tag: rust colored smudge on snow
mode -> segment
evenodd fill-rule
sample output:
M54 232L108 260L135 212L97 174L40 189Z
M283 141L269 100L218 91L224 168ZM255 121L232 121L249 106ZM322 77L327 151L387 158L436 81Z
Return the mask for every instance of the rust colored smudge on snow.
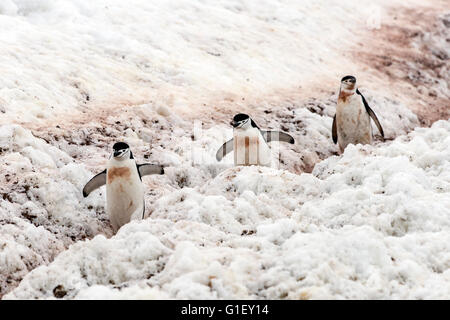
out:
M445 42L448 28L445 24L448 18L442 17L441 12L438 8L412 9L394 10L386 14L387 18L379 29L372 31L370 40L353 51L353 56L357 62L365 67L369 67L378 78L385 79L381 85L389 87L392 92L401 93L403 101L408 100L407 106L418 116L421 126L429 126L434 122L440 119L448 119L450 115L450 96L447 91L439 90L440 84L437 82L446 83L450 82L450 75L447 71L449 58L444 46L439 46L439 39Z

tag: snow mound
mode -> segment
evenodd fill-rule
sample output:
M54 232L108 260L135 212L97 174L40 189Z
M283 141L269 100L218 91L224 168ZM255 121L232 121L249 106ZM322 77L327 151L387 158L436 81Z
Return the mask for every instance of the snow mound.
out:
M58 256L49 265L36 268L28 274L16 289L3 298L9 299L52 298L117 298L258 299L357 299L450 299L450 121L438 121L430 128L421 128L388 144L376 146L349 146L341 157L332 157L316 165L312 174L294 174L287 171L260 167L239 167L226 169L204 185L175 190L155 201L152 216L142 221L134 221L121 228L117 234L109 239L99 235L90 240L80 241Z
M29 271L42 264L46 264L53 260L56 255L74 241L102 233L109 235L109 223L106 216L103 201L97 202L93 199L86 201L81 201L82 197L80 189L91 174L84 166L75 164L69 156L60 150L33 136L29 130L17 125L0 126L0 171L2 172L0 194L0 294L6 292L10 286L15 286ZM97 216L93 211L94 207L101 213Z

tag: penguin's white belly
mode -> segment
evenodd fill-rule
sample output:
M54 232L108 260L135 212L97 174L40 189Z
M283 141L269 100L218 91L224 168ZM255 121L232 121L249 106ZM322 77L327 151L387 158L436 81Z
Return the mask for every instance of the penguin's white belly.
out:
M144 205L144 193L142 183L135 167L124 166L120 167L116 166L111 166L107 171L106 198L107 196L107 212L110 218L111 223L115 231L132 219L141 219L143 215Z
M346 102L339 100L337 105L336 114L338 142L342 152L348 144L372 144L372 130L370 122L370 117L366 110L359 96L355 94L354 96L348 97Z
M234 146L234 164L237 166L241 165L245 166L252 165L271 166L271 152L269 147L257 128L252 128L245 130L235 130L233 140Z

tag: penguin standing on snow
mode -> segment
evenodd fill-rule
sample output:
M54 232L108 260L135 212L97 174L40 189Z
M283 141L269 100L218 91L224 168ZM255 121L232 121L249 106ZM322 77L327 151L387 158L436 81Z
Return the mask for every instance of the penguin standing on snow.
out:
M161 165L147 164L136 164L128 144L121 142L116 142L113 147L113 151L108 161L106 169L92 178L83 189L83 196L86 197L94 190L106 184L106 189L107 211L113 228L115 233L122 226L127 223L132 219L142 219L144 215L145 210L144 191L142 183L142 176L153 174L164 174L164 169Z
M374 121L382 137L384 138L384 133L381 125L377 117L373 111L369 106L363 95L359 91L356 86L356 78L352 76L346 76L342 78L338 100L336 109L336 113L333 119L332 130L332 137L335 144L339 142L340 151L343 152L348 144L371 144L373 139L370 118Z
M294 138L288 134L282 132L261 130L251 118L246 114L238 113L240 114L235 115L231 123L233 127L233 139L230 140L223 144L216 154L216 159L220 162L225 155L234 150L234 165L252 165L271 166L271 154L269 146L266 144L272 141L280 141L287 142L291 144L295 143Z

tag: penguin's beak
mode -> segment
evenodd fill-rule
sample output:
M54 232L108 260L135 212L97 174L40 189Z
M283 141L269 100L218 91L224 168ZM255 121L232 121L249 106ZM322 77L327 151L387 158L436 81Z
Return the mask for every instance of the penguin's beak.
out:
M235 122L234 120L230 122L231 125L236 128L239 124L239 122Z

